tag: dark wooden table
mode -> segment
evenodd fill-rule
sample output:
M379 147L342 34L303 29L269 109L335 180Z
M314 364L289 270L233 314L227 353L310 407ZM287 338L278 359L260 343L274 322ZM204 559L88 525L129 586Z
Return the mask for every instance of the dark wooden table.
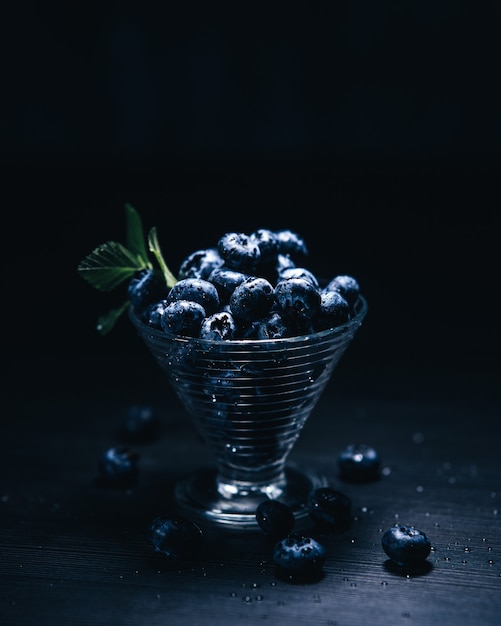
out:
M4 394L8 401L2 419L0 466L0 624L4 626L114 626L294 623L331 626L412 624L417 625L492 625L501 623L501 483L499 371L442 367L430 354L429 364L411 371L407 366L393 367L341 362L291 455L291 462L315 467L352 499L354 518L348 531L321 537L328 553L323 579L311 584L293 584L276 577L269 545L261 534L204 527L205 541L198 557L173 563L154 551L145 534L152 518L171 507L174 482L200 467L209 466L212 460L179 403L146 355L138 361L109 356L92 363L87 359L36 356L12 362ZM139 478L132 489L104 489L95 484L98 457L109 447L116 444L127 406L134 402L151 403L162 415L162 428L157 441L132 446L139 452ZM382 533L396 522L413 525L427 532L433 546L427 571L418 573L394 569L381 548ZM361 441L376 447L384 464L381 479L369 484L343 484L337 473L337 456L346 444Z

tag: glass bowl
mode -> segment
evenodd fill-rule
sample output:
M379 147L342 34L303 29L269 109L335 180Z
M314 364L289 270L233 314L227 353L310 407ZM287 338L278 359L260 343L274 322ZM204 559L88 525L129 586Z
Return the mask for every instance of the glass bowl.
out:
M310 490L326 482L313 471L295 467L288 463L288 457L306 422L317 403L336 366L365 318L368 309L366 299L360 295L355 303L353 317L343 325L317 333L281 339L214 341L170 335L143 323L130 307L129 314L131 321L171 385L201 436L214 455L214 467L204 468L180 481L175 487L175 497L180 510L197 519L239 528L258 528L255 516L257 505L267 498L277 499L290 506L296 518L307 516L306 501Z

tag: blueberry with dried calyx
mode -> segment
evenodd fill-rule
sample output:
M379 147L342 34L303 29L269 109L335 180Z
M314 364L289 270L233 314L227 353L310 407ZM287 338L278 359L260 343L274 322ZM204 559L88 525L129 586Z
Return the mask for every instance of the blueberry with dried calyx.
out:
M378 452L372 447L362 443L357 444L350 444L343 449L338 458L338 465L340 478L349 482L369 482L380 478L380 458Z
M192 521L183 516L175 515L160 515L153 520L148 530L148 537L154 547L155 551L159 552L172 560L178 560L182 558L196 555L202 545L203 539L203 533L199 526Z
M276 543L273 550L273 560L277 568L277 573L280 578L299 582L307 580L314 580L320 577L326 560L326 550L324 546L315 539L297 532L293 532Z
M389 558L398 565L403 566L417 566L422 565L431 552L431 543L426 533L412 526L396 524L384 533L382 539L382 546L384 551Z
M230 232L223 235L218 241L217 248L220 255L224 260L225 267L245 273L254 273L260 259L260 251L259 246L255 239L243 233Z
M237 327L235 321L231 312L223 311L219 311L205 318L202 322L200 329L199 335L201 339L217 341L230 340L235 336Z
M260 528L266 537L274 541L284 538L291 532L295 522L295 517L290 507L283 502L276 500L269 499L260 503L256 510L256 520Z

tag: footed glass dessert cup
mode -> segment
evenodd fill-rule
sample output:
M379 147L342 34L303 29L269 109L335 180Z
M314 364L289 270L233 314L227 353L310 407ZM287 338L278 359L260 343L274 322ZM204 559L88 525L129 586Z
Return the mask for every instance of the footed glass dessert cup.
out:
M258 504L267 498L280 500L290 506L296 518L307 516L306 501L310 490L325 483L314 471L294 467L288 464L289 455L305 424L332 375L334 369L362 323L367 311L367 301L359 295L352 319L343 325L316 333L284 339L213 341L170 335L145 324L130 310L131 321L170 383L201 436L214 455L214 466L210 470L204 468L176 484L175 495L178 507L191 517L237 528L258 529L255 515Z

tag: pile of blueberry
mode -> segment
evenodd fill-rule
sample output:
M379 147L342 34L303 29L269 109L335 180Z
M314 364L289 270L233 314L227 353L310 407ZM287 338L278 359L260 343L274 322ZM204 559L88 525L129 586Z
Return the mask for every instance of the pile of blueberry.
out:
M192 252L181 264L178 273L178 281L169 289L158 269L145 269L131 279L128 286L128 297L137 315L147 324L171 334L214 340L253 339L272 339L296 336L324 330L342 325L354 315L354 305L360 292L359 282L351 275L338 275L322 283L306 266L308 250L303 238L291 230L258 229L250 234L228 232L219 239L217 246Z

